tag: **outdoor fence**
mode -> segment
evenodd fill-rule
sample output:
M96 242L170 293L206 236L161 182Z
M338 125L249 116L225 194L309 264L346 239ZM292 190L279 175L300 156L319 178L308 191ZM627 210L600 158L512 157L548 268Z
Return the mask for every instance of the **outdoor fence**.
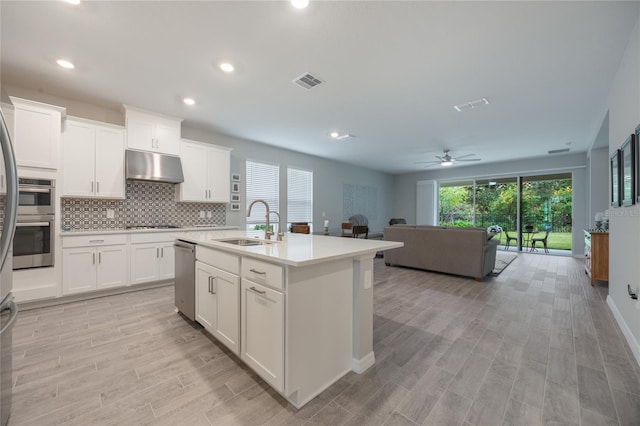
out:
M564 215L549 213L545 218L543 214L533 214L523 215L522 222L522 229L529 225L533 226L533 229L537 231L544 231L548 229L553 232L571 232L572 227L570 219ZM516 215L504 215L489 213L479 213L475 215L475 226L486 228L492 225L497 225L501 227L505 230L515 232L516 228ZM440 225L466 227L474 226L473 221L473 216L465 213L455 214L440 214Z

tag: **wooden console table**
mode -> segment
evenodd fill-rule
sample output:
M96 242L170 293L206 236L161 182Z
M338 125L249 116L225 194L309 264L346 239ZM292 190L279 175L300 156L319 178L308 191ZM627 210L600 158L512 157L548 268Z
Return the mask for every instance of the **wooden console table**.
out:
M609 263L609 236L608 232L594 232L585 230L585 273L591 277L591 285L594 286L596 280L608 281Z

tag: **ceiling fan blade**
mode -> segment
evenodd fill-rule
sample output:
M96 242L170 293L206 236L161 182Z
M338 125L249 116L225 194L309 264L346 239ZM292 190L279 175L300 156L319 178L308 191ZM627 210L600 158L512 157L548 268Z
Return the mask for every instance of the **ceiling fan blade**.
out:
M436 158L441 161L444 161L444 158L441 156L435 155L437 156L433 156Z
M439 164L442 162L440 161L431 161L427 162L417 162L414 164Z
M454 157L456 160L460 160L459 159L471 156L473 156L476 154L465 154L465 155Z
M456 159L455 161L467 162L468 161L478 161L482 160L479 158L475 158L477 159Z

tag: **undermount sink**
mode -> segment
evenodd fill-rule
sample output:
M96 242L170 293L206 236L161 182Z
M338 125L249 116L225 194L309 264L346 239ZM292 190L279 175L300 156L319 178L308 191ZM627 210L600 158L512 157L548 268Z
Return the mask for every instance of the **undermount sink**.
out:
M271 244L274 242L270 241L269 241L254 239L253 239L242 238L238 239L216 240L220 242L241 246L253 246Z

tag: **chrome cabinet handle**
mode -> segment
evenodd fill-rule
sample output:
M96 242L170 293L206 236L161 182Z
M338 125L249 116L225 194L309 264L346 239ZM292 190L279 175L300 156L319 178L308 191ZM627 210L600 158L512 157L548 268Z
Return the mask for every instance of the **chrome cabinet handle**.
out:
M96 182L96 191L97 193L101 192L99 190L99 182Z
M208 292L211 293L212 291L212 285L211 278L213 277L209 276L208 277Z
M160 256L160 249L158 248L156 249L157 253L156 254L158 259Z
M252 268L251 270L250 268L250 272L251 272L261 275L266 275L266 272L262 271L258 271L258 270Z
M98 240L90 240L89 242L90 244L99 243L104 243L104 240L102 239Z
M262 295L266 294L266 291L261 291L257 289L254 287L250 287L250 291L251 290L257 293Z
M98 255L98 263L101 264L101 252L99 252Z
M93 259L93 263L95 266L96 261L96 257L94 252L92 255Z
M91 181L91 191L93 194L94 190L94 183L95 182Z
M163 259L164 255L163 248L161 246L160 251L160 257L162 257Z

